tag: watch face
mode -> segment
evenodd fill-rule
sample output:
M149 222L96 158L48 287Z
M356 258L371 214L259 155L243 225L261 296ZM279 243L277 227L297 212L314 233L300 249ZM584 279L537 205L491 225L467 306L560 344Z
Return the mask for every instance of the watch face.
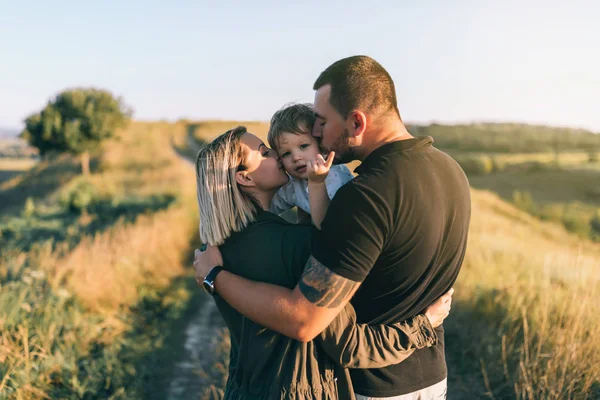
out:
M206 292L212 295L214 292L214 287L212 283L207 280L204 280L203 283L203 287Z

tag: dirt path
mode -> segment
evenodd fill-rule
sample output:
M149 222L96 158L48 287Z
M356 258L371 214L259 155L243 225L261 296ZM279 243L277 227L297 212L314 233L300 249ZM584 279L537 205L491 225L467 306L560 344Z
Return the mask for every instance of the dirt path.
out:
M205 391L212 384L219 384L210 380L213 376L211 370L216 362L215 358L221 339L221 334L224 324L212 298L203 296L201 304L194 316L190 320L185 329L185 334L182 342L170 344L180 348L174 350L174 354L179 354L179 358L173 361L172 377L165 398L169 400L194 399L200 399Z
M176 358L168 362L172 364L172 372L165 398L169 400L192 399L201 399L206 390L212 384L220 385L220 382L213 382L214 375L211 371L217 361L215 358L218 351L218 347L222 341L222 332L225 325L213 299L203 292L198 300L194 301L197 305L197 311L194 311L185 328L183 337L179 337L176 342L167 344ZM188 135L186 139L188 147L196 153L200 146ZM179 153L180 158L192 167L195 162Z

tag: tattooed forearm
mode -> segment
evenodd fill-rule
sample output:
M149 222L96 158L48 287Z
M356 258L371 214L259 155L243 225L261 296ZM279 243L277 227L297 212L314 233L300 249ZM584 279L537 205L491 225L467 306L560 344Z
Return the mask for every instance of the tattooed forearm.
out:
M350 280L338 275L330 270L313 257L311 256L308 261L299 283L299 287L304 296L311 302L320 307L335 308L341 305L353 294L359 283Z

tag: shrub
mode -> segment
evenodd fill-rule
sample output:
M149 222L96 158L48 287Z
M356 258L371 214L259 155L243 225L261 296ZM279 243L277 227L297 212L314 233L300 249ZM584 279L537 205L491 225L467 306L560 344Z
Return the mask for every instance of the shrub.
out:
M558 222L562 222L563 217L565 213L565 206L562 204L552 204L548 205L544 205L541 210L539 215L540 219L549 221Z
M591 236L590 228L590 224L586 219L579 216L573 215L565 215L563 218L563 223L566 229L581 236L586 237Z
M537 215L537 207L530 193L525 191L524 192L518 191L513 191L513 202L516 206L522 210L527 212L532 215Z
M34 201L31 197L28 197L25 202L23 210L23 213L22 213L25 218L30 218L36 215L37 214L36 209L36 207Z
M66 209L72 212L82 213L91 210L100 200L96 187L89 181L85 179L82 179L77 181L66 190L61 197L60 200L61 205Z
M494 171L494 163L490 156L484 155L462 155L464 156L459 156L455 159L460 165L464 171L468 175L485 175L490 173Z

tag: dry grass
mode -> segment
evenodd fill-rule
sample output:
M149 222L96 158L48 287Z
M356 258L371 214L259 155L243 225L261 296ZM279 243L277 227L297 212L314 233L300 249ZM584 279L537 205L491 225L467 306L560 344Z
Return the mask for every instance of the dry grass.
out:
M153 295L185 272L189 241L195 236L196 218L193 169L181 162L170 149L172 142L183 144L190 128L183 122L177 124L155 123L134 123L99 156L96 172L90 179L102 194L115 198L169 194L177 199L170 207L158 212L140 216L132 223L117 221L111 228L81 239L73 249L60 244L41 243L27 253L14 249L1 249L0 270L0 396L23 399L103 396L117 398L132 397L126 387L116 385L123 374L136 375L132 365L111 348L131 346L123 338L130 328L131 310L148 292ZM600 266L600 245L573 236L556 224L541 222L507 204L491 193L473 190L473 216L469 247L463 270L456 285L455 306L446 327L451 392L464 394L464 398L497 398L544 399L594 398L600 384ZM197 124L191 131L198 139L207 140L242 122L206 122ZM10 191L18 187L33 195L43 180L43 170L54 166L42 164L33 168L38 172L2 188ZM54 186L48 186L40 196L51 202L55 200L66 176L57 168ZM264 137L267 126L263 123L246 124L250 131ZM220 396L223 382L219 379L206 395ZM61 159L67 173L73 175L74 160ZM226 351L221 351L219 370L224 370ZM227 335L223 339L223 349L228 349ZM80 224L90 223L82 216Z
M126 387L113 387L124 374L130 378L136 374L117 355L129 342L123 341L124 335L131 327L131 310L143 297L155 295L176 277L185 274L188 269L190 241L196 236L197 222L193 170L170 149L172 137L184 135L185 124L134 123L99 155L97 171L90 179L101 194L117 198L171 195L177 200L165 210L139 216L132 224L119 219L109 229L81 238L72 250L66 243L39 243L26 253L17 248L3 249L0 255L0 380L0 396L23 399L36 398L81 397L101 395L97 390L115 398L128 398ZM55 202L62 187L56 184L53 190L48 190L47 203ZM78 223L85 225L94 217L83 214ZM24 191L36 189L25 180L22 187ZM97 352L106 347L115 350ZM43 175L43 165L38 174Z
M0 158L0 171L5 171L9 170L16 171L24 171L29 169L35 165L39 160L32 158Z
M0 186L5 182L10 180L21 174L36 165L37 161L36 159L28 158L0 158Z
M185 252L188 248L196 228L193 212L181 207L175 207L169 210L139 218L134 225L118 224L109 230L93 237L84 239L77 247L64 258L48 267L49 272L55 282L67 281L67 286L81 301L84 306L93 311L109 313L113 310L118 310L121 306L134 304L138 297L138 290L141 285L166 286L174 276L180 276L184 271L184 262L190 257Z
M508 204L489 192L473 190L473 216L467 256L457 283L453 309L450 317L446 322L446 348L449 372L449 399L593 399L600 395L600 302L600 245L588 241L584 241L569 233L557 224L542 222ZM206 392L206 398L215 399L224 386L217 386ZM226 355L222 355L215 367L226 363ZM226 335L222 340L227 345L229 339Z
M450 318L447 327L449 352L455 352L453 359L463 374L458 380L466 382L479 379L479 383L485 383L488 396L499 398L548 399L587 398L600 382L600 304L597 300L600 295L600 246L589 241L578 239L555 224L540 222L501 201L497 196L487 192L473 191L473 216L467 257L456 286L456 319ZM475 396L485 396L484 392L470 393Z

